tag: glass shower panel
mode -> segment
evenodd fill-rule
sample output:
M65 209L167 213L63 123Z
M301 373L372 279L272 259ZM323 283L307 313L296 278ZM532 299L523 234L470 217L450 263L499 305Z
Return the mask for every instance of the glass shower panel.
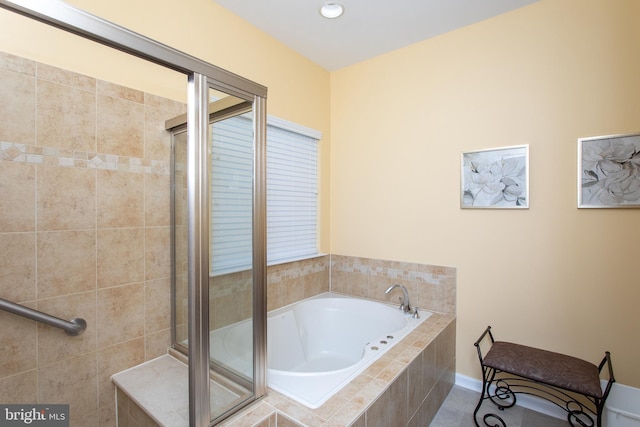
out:
M228 409L253 396L254 392L253 321L253 209L254 153L253 119L251 111L251 104L234 97L227 96L210 104L210 199L209 260L210 264L209 295L210 358L213 378L210 389L212 419L222 416ZM217 99L216 93L212 91L210 99Z
M232 409L255 397L254 356L254 318L253 231L254 143L251 103L238 98L211 91L209 110L209 135L207 176L209 200L208 212L209 240L208 262L209 279L208 283L209 305L208 313L210 370L210 411L212 421L220 420L229 414ZM174 348L188 354L188 267L188 185L187 131L183 125L173 129L173 151L172 174L173 248L174 318L173 322Z

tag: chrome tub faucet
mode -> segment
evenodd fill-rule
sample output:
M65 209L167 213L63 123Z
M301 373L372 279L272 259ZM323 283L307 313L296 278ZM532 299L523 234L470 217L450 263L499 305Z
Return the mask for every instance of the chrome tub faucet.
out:
M399 300L401 301L399 309L408 314L412 314L414 318L419 318L419 311L418 307L411 307L410 302L409 295L407 290L405 286L398 284L396 284L389 287L385 292L385 294L389 294L393 289L397 288L401 288L403 292L403 297Z

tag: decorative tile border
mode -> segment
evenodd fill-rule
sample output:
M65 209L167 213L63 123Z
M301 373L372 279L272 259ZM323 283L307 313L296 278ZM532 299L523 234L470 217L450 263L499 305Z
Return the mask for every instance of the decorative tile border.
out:
M329 269L329 255L319 255L317 257L270 266L267 269L267 274L269 283L276 283L284 280L291 279L302 278L310 274L324 272Z
M331 270L336 271L364 274L373 277L383 277L396 280L402 280L415 281L435 284L439 284L447 278L456 276L456 269L452 267L435 266L415 263L396 261L381 260L348 256L336 255L331 254Z
M330 263L331 285L331 291L387 302L396 301L394 297L387 296L384 291L393 284L400 284L406 286L411 296L411 302L422 309L455 315L457 311L456 300L456 289L457 273L455 268L398 261L394 261L337 255L332 254Z
M106 154L93 153L49 147L44 147L0 141L0 160L41 165L84 168L159 175L170 175L170 166L168 161L155 160Z

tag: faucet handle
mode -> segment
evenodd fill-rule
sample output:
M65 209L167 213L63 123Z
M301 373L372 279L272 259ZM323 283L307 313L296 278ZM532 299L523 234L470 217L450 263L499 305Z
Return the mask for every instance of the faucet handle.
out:
M410 313L411 313L413 318L416 319L420 319L419 308L420 307L415 306L410 309Z

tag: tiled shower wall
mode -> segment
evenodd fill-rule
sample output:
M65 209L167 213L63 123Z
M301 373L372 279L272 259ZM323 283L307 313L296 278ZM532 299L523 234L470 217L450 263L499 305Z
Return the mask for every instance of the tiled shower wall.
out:
M0 310L0 403L70 403L71 426L115 426L114 388L109 379L110 375L165 353L170 342L169 135L164 130L165 120L185 111L183 104L0 52L0 297L67 319L83 317L89 325L83 335L72 337L59 330Z

